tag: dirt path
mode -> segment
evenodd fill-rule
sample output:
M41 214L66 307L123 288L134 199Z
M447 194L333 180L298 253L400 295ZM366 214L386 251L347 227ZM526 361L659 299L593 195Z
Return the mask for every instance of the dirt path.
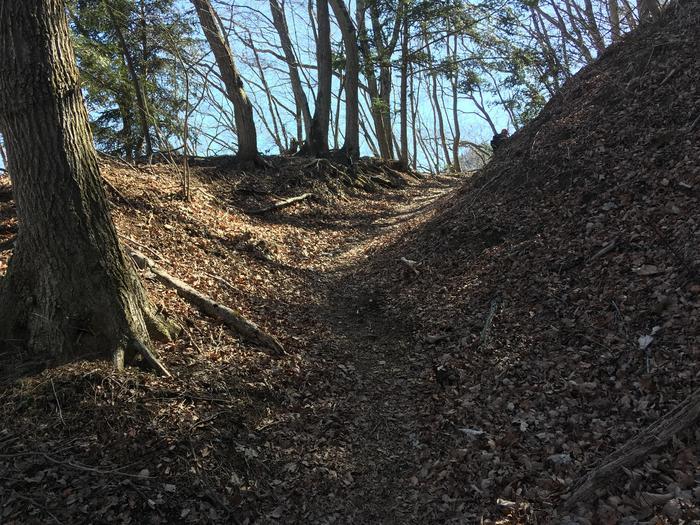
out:
M430 454L421 417L431 412L432 396L435 392L431 357L414 350L412 329L401 318L385 308L381 283L365 281L358 271L365 262L368 247L386 244L423 219L437 200L456 185L431 183L414 188L388 213L375 214L363 227L360 234L347 243L331 259L333 270L315 278L311 284L322 298L316 313L325 333L309 350L307 360L313 367L303 402L281 408L280 418L293 417L294 439L305 444L288 456L289 466L297 475L293 480L281 480L285 496L269 511L268 518L281 513L285 522L330 523L425 523L430 512L419 504L417 492L424 489L419 486L418 476L422 465ZM263 438L274 448L281 445L278 437L287 436L288 428L277 437L273 429ZM321 259L307 269L327 267L328 260Z

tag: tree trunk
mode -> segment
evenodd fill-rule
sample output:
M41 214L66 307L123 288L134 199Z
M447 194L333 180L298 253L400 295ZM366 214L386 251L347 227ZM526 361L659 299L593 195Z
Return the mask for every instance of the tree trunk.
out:
M289 72L290 81L297 108L302 115L305 131L308 137L311 127L311 116L306 96L303 89L298 69L298 65L289 34L286 18L283 9L278 0L269 0L274 25L279 37Z
M212 50L225 86L227 95L233 104L238 142L237 160L244 162L254 161L258 160L257 135L254 119L252 105L244 89L242 79L237 69L232 52L221 29L218 17L211 4L210 0L191 0L197 12L202 29Z
M388 107L383 107L379 88L374 70L374 57L369 45L369 38L366 31L365 22L366 6L364 0L358 0L356 6L356 16L358 27L358 34L359 46L363 56L364 62L364 72L366 79L367 88L370 98L370 110L381 157L384 158L392 158L391 141L387 140L387 136L383 114L388 111Z
M318 33L316 49L318 72L318 85L314 111L309 136L309 145L310 153L315 156L325 156L328 152L328 139L331 103L332 73L329 12L327 0L317 0L317 13Z
M370 16L372 23L375 44L379 57L379 98L382 111L380 115L382 122L382 127L388 147L388 158L394 158L394 153L392 145L395 139L392 128L391 111L391 98L393 73L391 59L399 39L401 33L402 21L407 11L407 6L406 2L400 2L395 14L393 27L388 41L385 40L378 2L372 1L370 8Z
M7 141L7 152L19 225L19 232L5 278L0 282L0 338L3 347L19 349L27 343L31 353L42 364L62 362L79 357L112 357L122 367L125 353L149 342L148 329L158 327L161 334L168 332L154 314L131 264L119 246L116 231L111 220L88 125L88 116L83 101L62 0L4 0L0 20L0 39L4 47L0 59L0 130Z
M408 52L409 28L408 17L405 13L402 23L401 59L400 80L400 135L401 139L400 154L400 161L403 169L408 169L409 162L408 145Z
M410 91L409 95L411 112L412 146L412 167L413 171L417 171L417 162L418 152L417 145L418 127L417 116L418 108L416 102L416 94L414 90L414 78L415 78L412 64L410 64L409 79L410 77Z
M660 8L658 0L637 0L637 4L639 17L640 21L649 18L657 18L660 14Z
M139 121L143 138L145 142L145 155L150 163L153 156L153 147L150 132L147 101L145 92L142 82L138 75L132 56L125 39L118 20L114 12L109 3L105 3L114 29L118 39L129 76L135 92L138 106Z
M344 0L329 0L341 30L343 40L345 45L346 59L345 89L346 93L345 128L344 144L342 150L350 162L359 158L359 57L356 31Z
M620 21L618 1L616 0L608 0L609 15L609 19L611 28L611 36L614 43L619 40L621 36Z
M458 74L459 70L456 65L458 60L457 51L458 37L455 33L453 42L454 46L453 51L453 59L456 69L452 72L451 79L452 95L453 131L453 139L452 143L453 155L453 160L452 165L453 171L459 173L461 170L459 155L459 148L461 139L458 106Z

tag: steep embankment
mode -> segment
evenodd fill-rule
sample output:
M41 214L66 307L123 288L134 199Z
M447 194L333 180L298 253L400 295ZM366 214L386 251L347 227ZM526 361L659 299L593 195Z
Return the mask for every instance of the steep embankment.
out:
M686 397L700 384L700 221L698 193L700 185L700 13L697 1L684 1L670 8L659 23L649 24L610 48L599 61L572 78L535 121L517 133L482 173L475 177L426 225L388 249L378 248L373 271L394 282L387 309L398 310L412 324L423 351L432 353L446 389L440 403L442 453L434 454L435 465L419 475L419 483L442 486L446 498L476 500L488 508L499 498L522 503L504 505L513 515L533 507L546 518L575 478ZM697 437L691 431L610 485L595 507L578 511L608 524L624 517L646 519L657 512L671 521L699 518L700 478ZM419 275L400 274L400 262L386 267L385 262L402 257L419 262ZM644 492L662 493L658 498L644 497Z

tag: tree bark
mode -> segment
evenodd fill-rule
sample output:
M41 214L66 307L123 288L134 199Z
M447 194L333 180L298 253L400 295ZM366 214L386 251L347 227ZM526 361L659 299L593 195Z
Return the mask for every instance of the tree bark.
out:
M408 169L409 162L408 143L408 69L409 29L408 16L404 14L402 25L401 58L400 83L400 136L401 140L400 153L400 161L404 170Z
M232 52L221 29L219 20L210 0L191 0L197 12L202 29L215 57L226 91L227 96L233 104L238 142L237 160L244 162L258 161L257 135L253 113L253 108L243 86L243 82L236 66Z
M660 14L660 8L658 0L637 0L637 4L639 19L642 20L649 18L657 18Z
M358 0L356 7L356 16L358 27L358 32L359 46L363 56L367 91L370 97L370 110L381 157L384 158L391 158L392 154L391 149L391 142L387 138L384 119L382 113L388 111L388 107L384 108L382 102L376 76L374 70L374 58L368 42L369 38L365 26L365 20L366 6L364 0Z
M346 95L345 120L345 135L342 149L344 154L351 162L359 158L359 56L356 30L344 0L330 0L330 3L341 30L343 40L345 45L346 59L345 89Z
M308 138L311 127L311 116L306 95L303 88L299 74L298 65L290 37L285 15L283 9L278 0L269 0L274 25L279 37L289 72L290 81L297 109L301 113L304 125L305 132Z
M5 278L0 283L0 346L19 350L26 345L40 363L53 364L81 357L112 357L118 367L123 366L125 353L134 352L149 344L149 328L166 336L168 329L155 315L133 268L121 249L108 209L82 96L62 0L4 0L0 20L0 41L4 44L0 57L0 131L6 139L7 153L19 225L18 236Z
M456 65L458 60L457 51L458 37L455 33L453 43L454 45L452 57L456 68L452 73L451 77L452 99L453 133L452 148L453 158L452 167L454 172L461 172L461 169L459 155L459 148L461 139L458 106L458 76L459 70Z
M611 28L611 36L614 43L619 40L621 36L620 20L619 11L618 0L608 0L609 19Z
M314 111L309 136L309 145L310 153L315 156L325 156L328 152L328 138L330 118L331 100L332 74L329 9L327 0L317 0L317 20L318 26L317 35L316 52L318 71L318 85Z

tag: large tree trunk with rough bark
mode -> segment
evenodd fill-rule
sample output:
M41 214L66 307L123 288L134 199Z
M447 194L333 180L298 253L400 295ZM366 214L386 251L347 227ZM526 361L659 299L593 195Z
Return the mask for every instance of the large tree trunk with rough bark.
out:
M345 86L346 97L345 112L345 133L343 151L346 157L351 160L359 158L359 56L357 36L354 24L350 16L344 0L329 0L341 31L346 53L346 63Z
M191 0L197 12L202 29L212 50L225 86L227 96L233 104L238 140L238 148L237 157L239 161L246 162L258 160L257 136L252 105L244 89L242 79L236 66L232 52L221 29L218 18L210 0Z
M19 227L15 248L6 275L0 283L0 347L10 352L28 347L31 360L44 365L84 357L112 357L119 366L123 366L124 354L150 345L149 330L154 329L165 335L166 326L155 316L133 267L120 248L101 180L82 96L62 0L3 0L0 4L0 43L0 131L5 138Z

